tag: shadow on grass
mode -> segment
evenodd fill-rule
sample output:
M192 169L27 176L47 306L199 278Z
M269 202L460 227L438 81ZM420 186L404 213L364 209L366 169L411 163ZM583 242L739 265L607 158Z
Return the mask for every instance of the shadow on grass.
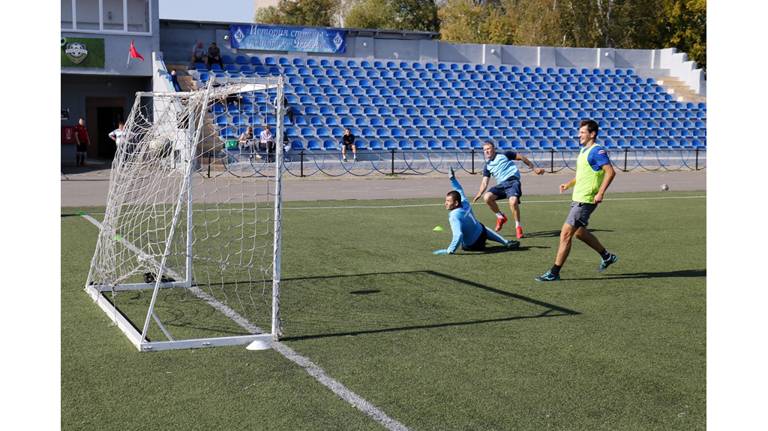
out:
M612 274L608 274L604 276L583 278L570 278L567 280L581 281L600 280L623 279L640 279L663 278L691 278L706 277L706 269L700 269L698 270L683 270L664 272L644 272L634 273Z
M476 319L460 321L434 323L381 328L356 330L283 337L281 341L297 341L323 338L386 333L416 330L430 329L512 321L517 320L548 317L557 317L577 315L581 314L580 312L518 294L506 291L451 275L429 270L423 271L411 271L337 275L287 278L282 281L289 281L348 278L353 277L399 275L417 274L426 275L458 283L469 288L481 289L487 292L524 302L544 308L541 312L529 315L513 316L489 319ZM349 291L354 295L378 293L378 289Z
M490 246L492 247L487 247L482 251L471 251L461 250L461 256L481 256L489 254L501 253L508 252L513 253L526 251L530 249L548 249L552 247L548 246L521 246L516 249L508 249L502 246Z
M558 229L559 230L555 230L532 232L525 232L525 238L533 238L540 237L538 238L553 237L559 237L562 230ZM613 230L601 229L588 229L588 231L592 233L601 232L613 232Z

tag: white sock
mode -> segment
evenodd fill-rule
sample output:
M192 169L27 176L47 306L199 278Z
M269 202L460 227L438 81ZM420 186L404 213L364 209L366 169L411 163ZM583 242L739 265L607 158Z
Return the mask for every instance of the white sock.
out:
M497 212L496 214L497 218L503 218L505 217L503 213L504 212Z
M522 227L522 226L519 221L515 221L516 228L517 227Z

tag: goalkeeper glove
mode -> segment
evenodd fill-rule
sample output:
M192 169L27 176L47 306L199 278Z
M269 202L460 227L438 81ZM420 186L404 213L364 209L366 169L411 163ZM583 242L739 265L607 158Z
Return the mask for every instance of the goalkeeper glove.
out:
M455 178L455 173L453 167L450 167L449 165L449 179L451 179Z
M439 249L441 250L436 250L432 252L434 256L435 255L443 255L450 254L448 249Z

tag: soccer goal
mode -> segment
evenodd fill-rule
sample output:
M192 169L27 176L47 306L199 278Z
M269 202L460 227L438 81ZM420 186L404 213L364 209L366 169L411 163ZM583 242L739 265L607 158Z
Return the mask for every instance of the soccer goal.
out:
M88 216L100 229L85 288L88 294L141 352L245 344L275 340L281 335L280 305L281 243L281 181L283 170L283 145L258 146L258 137L263 125L270 125L276 143L283 143L283 103L275 103L284 97L283 77L276 77L215 85L211 80L205 89L188 92L139 92L125 125L125 140L118 145L112 167L106 209L102 220ZM238 143L237 136L250 124L255 130L256 139Z

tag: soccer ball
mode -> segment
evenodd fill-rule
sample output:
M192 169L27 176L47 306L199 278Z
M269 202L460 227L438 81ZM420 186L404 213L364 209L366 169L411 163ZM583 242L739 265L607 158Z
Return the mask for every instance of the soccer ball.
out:
M663 191L667 191L669 190L669 186L666 184L662 184L661 186L661 190Z

